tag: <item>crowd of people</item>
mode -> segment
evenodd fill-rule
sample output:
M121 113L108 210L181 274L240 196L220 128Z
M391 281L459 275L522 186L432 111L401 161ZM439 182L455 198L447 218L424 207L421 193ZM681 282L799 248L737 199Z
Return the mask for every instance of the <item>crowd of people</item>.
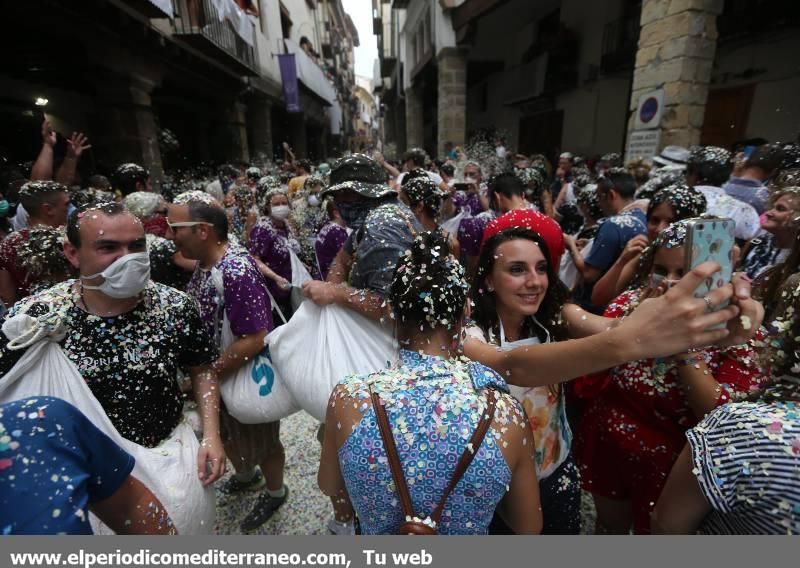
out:
M594 499L597 533L798 533L800 525L800 145L794 142L664 148L659 155L625 164L618 153L588 159L564 151L553 165L545 155L513 154L501 140L448 148L439 160L414 147L399 161L356 153L318 164L296 157L285 144L285 160L169 172L155 181L141 164L123 163L110 175L83 176L78 164L90 141L81 133L71 135L63 161L54 160L55 132L44 122L41 152L29 168L4 164L0 210L0 298L5 315L0 338L0 527L5 534L118 532L144 534L202 533L212 530L215 492L253 495L241 531L257 530L290 498L279 419L298 407L248 420L225 390L246 369L264 396L299 377L275 377L271 366L261 366L276 328L295 325L306 301L325 310L345 310L378 327L395 345L393 360L380 367L339 378L323 393L328 413L319 428L319 489L331 499L331 534L580 534L582 493ZM721 268L718 264L687 265L690 226L698 217L734 220L734 278L701 298L694 291ZM368 347L352 343L346 349L356 354ZM187 437L188 415L199 416Z

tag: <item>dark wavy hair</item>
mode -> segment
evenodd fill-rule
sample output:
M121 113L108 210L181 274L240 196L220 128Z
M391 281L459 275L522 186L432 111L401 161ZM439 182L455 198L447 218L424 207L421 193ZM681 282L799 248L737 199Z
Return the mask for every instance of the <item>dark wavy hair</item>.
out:
M519 239L529 240L537 244L543 253L547 265L548 287L535 318L547 329L554 340L559 341L568 338L566 326L561 317L562 308L570 296L569 291L560 279L557 270L551 261L547 245L543 238L531 230L522 228L513 228L498 233L484 243L479 257L477 270L471 291L471 297L473 304L472 318L477 325L486 332L491 330L495 335L499 334L499 321L495 296L488 289L486 281L493 269L496 258L496 251L501 244ZM526 318L522 330L526 337L537 336L543 343L546 339L542 330L534 324L531 318Z

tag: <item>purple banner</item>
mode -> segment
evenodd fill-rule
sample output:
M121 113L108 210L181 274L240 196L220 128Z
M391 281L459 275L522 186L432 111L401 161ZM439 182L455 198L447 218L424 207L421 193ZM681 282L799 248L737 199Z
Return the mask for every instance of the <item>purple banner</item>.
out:
M286 108L287 112L294 113L301 112L296 63L294 54L281 54L278 55L284 95L286 102Z

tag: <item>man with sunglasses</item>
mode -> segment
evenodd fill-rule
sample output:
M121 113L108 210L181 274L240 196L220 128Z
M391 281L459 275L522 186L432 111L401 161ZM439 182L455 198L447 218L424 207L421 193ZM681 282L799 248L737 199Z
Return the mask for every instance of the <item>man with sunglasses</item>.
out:
M197 300L209 336L214 338L222 355L212 364L221 381L228 378L262 351L267 333L272 330L271 303L264 280L253 259L243 247L228 240L228 219L222 206L197 201L170 206L168 212L168 235L185 258L199 261L186 291ZM280 439L280 421L262 424L241 424L223 408L220 413L222 438L236 472L221 489L226 494L266 487L241 525L243 532L251 531L265 523L288 498L288 489L283 482L285 455ZM227 325L234 340L225 336Z

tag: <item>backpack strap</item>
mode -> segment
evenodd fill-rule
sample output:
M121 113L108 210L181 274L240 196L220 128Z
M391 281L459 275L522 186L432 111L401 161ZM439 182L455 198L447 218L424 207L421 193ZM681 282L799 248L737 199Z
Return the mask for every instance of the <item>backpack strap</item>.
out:
M385 410L378 394L370 389L373 408L376 416L381 437L383 441L387 457L391 472L398 495L400 499L401 506L404 516L412 518L416 516L413 510L413 505L409 493L394 439Z
M486 392L487 408L480 420L477 427L462 454L457 464L452 477L439 502L434 509L430 517L438 526L444 506L449 496L468 469L485 437L494 417L496 403L495 392L488 388ZM387 458L400 501L403 512L406 517L413 518L417 516L413 510L413 505L404 475L395 442L383 404L378 394L371 390L371 398L380 433L387 454Z
M462 454L457 464L452 477L439 502L432 512L430 518L438 525L439 524L444 506L449 496L466 472L478 451L486 435L494 417L496 402L494 389L486 389L487 407L480 420L477 427Z

